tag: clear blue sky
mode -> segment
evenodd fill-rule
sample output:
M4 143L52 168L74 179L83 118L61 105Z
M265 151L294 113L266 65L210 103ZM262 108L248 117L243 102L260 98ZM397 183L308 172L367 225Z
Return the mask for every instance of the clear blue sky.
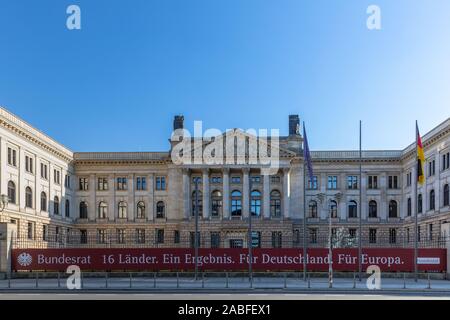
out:
M0 0L0 104L74 151L167 151L173 115L184 114L187 127L192 128L194 120L202 120L207 128L280 128L282 135L288 132L288 114L296 113L306 122L311 149L358 149L358 120L363 119L363 148L368 149L401 149L414 140L414 122L417 118L423 134L450 116L450 1L372 0L320 1L250 0L113 0L42 0L36 1ZM366 27L366 7L375 3L381 7L382 31L369 31ZM66 28L66 7L74 3L81 7L82 30L70 31Z

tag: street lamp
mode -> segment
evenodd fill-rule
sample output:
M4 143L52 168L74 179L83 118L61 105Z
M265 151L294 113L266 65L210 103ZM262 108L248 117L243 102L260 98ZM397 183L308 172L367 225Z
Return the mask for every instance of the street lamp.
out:
M331 214L332 214L331 210L329 210L329 258L329 288L332 288L333 282L333 278L332 259L332 218ZM336 200L337 206L336 210L338 209L339 203L342 198L342 193L339 192L334 195L334 199Z

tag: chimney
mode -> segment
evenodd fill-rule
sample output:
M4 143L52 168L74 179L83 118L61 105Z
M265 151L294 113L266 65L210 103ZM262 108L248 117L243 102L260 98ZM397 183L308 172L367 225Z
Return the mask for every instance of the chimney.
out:
M174 118L173 125L173 129L174 131L178 129L183 129L184 127L184 116L180 115L176 115Z
M300 120L298 115L289 115L289 136L294 135L300 135Z

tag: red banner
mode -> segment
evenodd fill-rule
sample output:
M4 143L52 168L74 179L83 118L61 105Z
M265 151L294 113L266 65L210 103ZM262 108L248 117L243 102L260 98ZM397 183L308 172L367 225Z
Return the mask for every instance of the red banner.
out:
M65 271L68 266L77 265L83 270L121 270L140 271L173 270L178 271L195 269L195 255L193 249L179 248L139 248L75 249L12 249L12 269L19 271L39 270L56 271ZM362 265L364 271L370 265L378 265L382 271L414 271L414 249L406 248L365 248L362 252ZM255 249L253 251L253 270L262 271L299 271L303 269L303 249ZM198 265L200 270L222 271L227 270L247 270L249 262L248 249L199 249ZM442 272L446 271L446 249L419 249L418 260L419 271ZM337 271L358 271L358 249L332 249L332 261L333 269ZM327 271L330 259L326 248L312 248L307 250L307 270L312 271Z

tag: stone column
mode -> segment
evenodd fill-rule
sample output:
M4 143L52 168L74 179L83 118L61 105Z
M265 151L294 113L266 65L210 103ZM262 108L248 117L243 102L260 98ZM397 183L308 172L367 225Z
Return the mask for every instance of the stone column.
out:
M270 175L266 174L264 175L263 176L263 216L265 219L269 219L270 217L270 185L269 176Z
M289 186L289 168L283 168L283 198L283 216L286 220L286 218L290 218L290 209L289 205L290 201Z
M148 175L148 205L147 220L150 221L154 221L155 217L155 212L154 193L155 188L154 181L154 174L152 173Z
M89 192L88 213L88 220L91 221L95 221L97 216L96 194L97 188L96 181L96 177L94 173L89 176L89 184L88 188ZM49 173L49 180L51 175Z
M439 180L440 174L439 176L440 172L439 170L440 166L440 156L438 151L435 156L435 169L434 180L435 200L435 211L439 213L441 206L441 191L440 178ZM424 172L427 172L426 168Z
M230 205L229 182L229 169L224 167L223 172L223 219L229 219L230 217L230 208L229 203Z
M242 205L243 217L246 218L249 216L249 206L250 202L249 185L249 169L244 167L243 172L243 189L242 196L243 194Z
M135 201L135 175L133 174L129 174L127 178L128 179L127 188L127 220L130 221L134 221L135 219L135 210L136 206Z
M190 174L189 169L183 169L183 205L184 217L186 220L189 219L190 215L190 193L191 195L190 186Z
M115 214L116 209L115 188L115 178L114 174L110 174L109 176L108 174L108 217L109 221L115 221L116 217L117 217L116 212Z
M203 203L203 218L205 219L209 219L210 215L210 198L209 169L205 169L202 171L203 175L203 197L202 195Z
M388 212L387 196L388 180L386 173L382 173L380 179L381 200L378 208L380 220L387 220Z

